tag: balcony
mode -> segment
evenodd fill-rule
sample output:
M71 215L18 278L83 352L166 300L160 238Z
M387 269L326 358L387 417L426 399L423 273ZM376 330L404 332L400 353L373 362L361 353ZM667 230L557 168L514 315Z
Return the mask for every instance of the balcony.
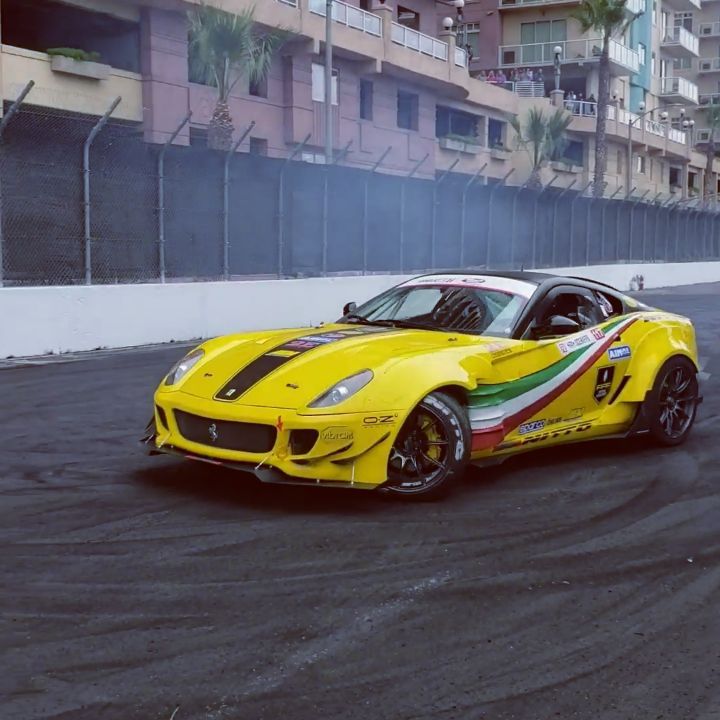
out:
M382 37L382 22L379 16L338 0L334 0L332 15L335 22L376 37ZM326 0L309 0L309 8L311 13L326 17ZM292 5L297 5L297 0L279 0Z
M698 72L701 74L707 74L711 73L720 72L720 56L715 58L700 58L698 61Z
M720 22L713 22L709 23L701 23L699 26L699 38L715 38L720 37Z
M503 67L551 66L554 58L553 48L558 44L562 49L562 61L563 65L598 62L601 52L602 42L600 38L594 39L593 38L554 42L513 45L507 45L499 47L499 65ZM612 39L609 50L611 72L615 75L621 76L638 72L640 64L638 52Z
M699 110L705 108L703 107L720 105L720 91L719 93L699 94L699 101L700 106Z
M411 29L394 22L392 24L392 42L405 47L419 53L430 56L441 61L447 62L449 53L449 47L447 43L430 36Z
M468 55L466 49L455 47L455 56L454 60L456 66L466 68L468 67Z
M35 80L35 85L28 96L26 103L95 116L103 115L117 96L123 98L113 114L114 118L139 122L143 120L142 80L140 75L111 67L106 79L93 79L57 72L52 69L51 59L47 54L2 44L2 99L14 100L30 80Z
M663 5L667 6L678 12L692 12L701 9L701 0L663 0Z
M699 99L698 86L684 78L676 77L664 77L659 79L659 94L663 99L670 100L674 102L688 102L698 105Z
M699 53L699 41L698 37L683 27L668 28L665 36L661 42L661 49L673 58L680 58L690 56L698 57Z

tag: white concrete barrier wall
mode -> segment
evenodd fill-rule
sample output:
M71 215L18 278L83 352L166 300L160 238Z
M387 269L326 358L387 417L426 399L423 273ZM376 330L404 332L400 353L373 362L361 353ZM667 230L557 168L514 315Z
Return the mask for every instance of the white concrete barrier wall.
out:
M28 356L189 340L254 329L308 326L337 319L346 301L362 302L410 276L374 275L370 276L283 280L131 285L18 288L0 288L0 358ZM670 286L720 281L720 262L616 265L552 269L543 271L588 277L627 291L634 275L643 275L646 289Z

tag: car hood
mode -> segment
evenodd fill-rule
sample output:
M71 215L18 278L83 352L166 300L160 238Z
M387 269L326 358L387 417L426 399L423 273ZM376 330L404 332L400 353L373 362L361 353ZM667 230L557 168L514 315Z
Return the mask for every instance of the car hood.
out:
M456 351L461 346L472 345L475 352L482 351L484 345L497 345L497 339L452 334L447 332L351 325L331 325L320 328L278 331L223 337L205 344L206 356L179 385L178 389L193 396L241 405L292 408L305 407L339 381L362 370L371 369L377 378L398 362L409 357L446 350Z

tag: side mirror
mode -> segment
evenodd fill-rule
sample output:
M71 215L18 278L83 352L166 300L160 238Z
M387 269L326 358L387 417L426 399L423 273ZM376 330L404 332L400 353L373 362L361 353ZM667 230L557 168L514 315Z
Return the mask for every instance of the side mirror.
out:
M357 307L357 306L356 302L349 302L344 305L343 310L343 316L345 316L355 311Z
M534 328L533 335L538 339L552 337L569 335L580 331L581 327L578 323L564 316L556 315L551 317L545 325Z

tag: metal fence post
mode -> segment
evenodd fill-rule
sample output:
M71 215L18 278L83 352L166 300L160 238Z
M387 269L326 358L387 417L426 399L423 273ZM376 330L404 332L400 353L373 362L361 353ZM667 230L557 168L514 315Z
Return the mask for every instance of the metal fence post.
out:
M161 149L158 158L158 245L160 282L164 283L166 279L165 248L165 187L164 162L166 153L169 147L174 141L184 127L189 121L193 112L189 112L185 117L181 123L171 135Z
M30 91L34 86L35 82L31 80L27 84L5 114L0 122L0 144L2 143L4 131L12 118L15 114ZM4 250L3 246L4 242L3 225L2 198L2 165L0 162L0 287L2 287L4 282Z
M430 269L435 269L436 265L436 245L437 223L437 195L439 187L460 161L458 157L443 174L439 178L434 181L433 186L432 211L431 244L431 256Z
M620 209L619 207L616 216L616 230L615 253L615 261L619 263L620 257ZM626 195L624 203L627 203L628 199L631 198L636 189L636 186L633 186Z
M606 219L607 208L618 193L622 191L623 187L621 184L610 197L604 202L601 214L600 260L603 262L605 258L605 241Z
M278 277L282 278L284 270L284 264L283 260L285 240L284 227L285 204L284 199L284 180L286 170L290 163L302 150L310 139L312 134L308 133L304 140L295 146L292 152L283 164L280 173L278 188Z
M109 119L112 113L121 101L121 97L117 96L104 115L100 118L91 131L84 144L83 151L83 175L84 215L84 243L85 265L85 283L88 285L92 284L92 262L91 229L90 184L90 148L96 137L102 129Z
M399 255L400 273L404 272L404 256L405 234L405 190L407 181L412 178L420 167L425 161L429 157L429 153L426 153L422 160L418 161L409 174L405 176L401 182L400 197L400 225L399 248Z
M557 209L561 199L576 183L578 179L574 179L571 183L559 193L555 201L553 209L553 218L551 240L551 267L554 267L556 262L556 252L557 242L556 237L557 219Z
M665 244L664 261L667 262L669 258L669 238L671 212L670 207L674 197L670 196L667 202L663 206L663 208L667 208L668 212L668 221L667 228L665 234Z
M508 171L504 177L499 180L492 188L489 194L488 203L488 214L486 253L486 268L490 268L491 250L491 243L492 219L492 206L494 193L497 188L503 186L515 169L513 168Z
M646 257L647 239L647 220L648 212L650 205L655 206L657 200L662 194L660 191L655 197L646 204L643 228L642 251L642 261L644 262ZM657 222L655 222L655 227L657 226ZM655 259L653 252L653 260ZM657 213L656 215L656 221L657 219Z
M592 184L592 180L586 184L586 185L572 200L570 206L570 222L569 227L570 231L569 236L569 259L568 266L572 266L574 250L574 212L575 202L583 195Z
M650 191L649 189L633 202L630 208L630 227L628 237L628 255L627 260L632 261L633 240L634 224L634 218L637 206L645 197Z
M557 173L551 179L547 185L543 187L541 191L537 195L535 199L533 220L532 239L532 258L531 263L533 268L536 268L536 257L537 235L537 218L539 201L544 192L549 189L558 177Z
M369 184L371 179L375 174L386 157L392 151L392 146L388 146L366 177L364 185L363 206L363 226L362 263L362 273L364 276L367 272L368 252L368 225L369 215L368 211L369 201Z
M471 178L464 186L461 198L460 239L460 267L464 268L465 257L466 209L467 195L470 188L477 180L488 164L487 161Z
M229 216L230 212L229 195L230 178L229 173L229 165L231 159L237 151L239 147L255 126L256 122L253 120L240 137L226 153L224 161L223 190L223 278L226 282L229 278Z
M321 270L321 276L326 276L327 272L328 237L329 231L329 178L330 168L346 157L352 144L351 139L337 156L333 153L329 163L326 163L323 174L323 197L322 220Z

